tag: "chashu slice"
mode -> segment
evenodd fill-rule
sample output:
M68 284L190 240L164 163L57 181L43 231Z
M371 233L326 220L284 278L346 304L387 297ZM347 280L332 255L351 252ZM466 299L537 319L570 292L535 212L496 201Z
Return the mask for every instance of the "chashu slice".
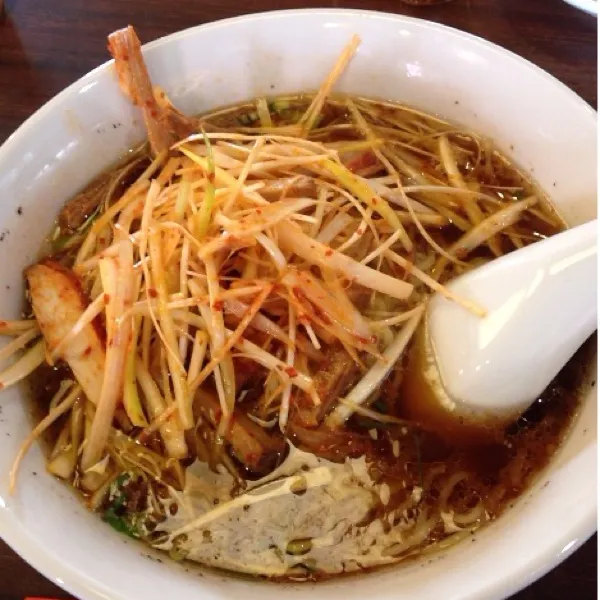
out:
M87 307L88 303L77 277L73 272L53 260L46 260L27 269L25 274L28 282L34 313L50 353L56 348L64 337L70 332ZM96 405L102 388L105 359L104 342L96 325L92 323L85 326L81 332L61 351L60 357L68 363L75 377L87 396Z

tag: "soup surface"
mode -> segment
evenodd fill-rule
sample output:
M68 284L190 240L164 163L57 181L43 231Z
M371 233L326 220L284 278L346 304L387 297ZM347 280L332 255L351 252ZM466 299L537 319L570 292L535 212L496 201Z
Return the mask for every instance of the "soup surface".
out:
M319 93L259 99L192 119L177 113L161 90L150 85L134 31L130 27L108 37L122 89L143 110L150 140L64 205L41 260L26 271L28 291L27 319L3 323L0 333L16 336L12 349L24 354L0 379L6 385L30 375L39 423L24 448L43 433L49 441L48 470L77 489L91 508L116 530L167 552L175 560L189 559L216 567L279 579L305 580L368 569L446 547L468 537L509 507L548 463L572 422L593 344L587 343L525 414L505 428L482 422L476 439L457 425L451 437L410 411L426 392L408 378L429 295L448 292L443 284L460 273L560 231L564 227L545 195L484 137L410 107L363 98L331 95L331 88L359 42L353 39ZM464 298L451 298L485 318L485 309Z

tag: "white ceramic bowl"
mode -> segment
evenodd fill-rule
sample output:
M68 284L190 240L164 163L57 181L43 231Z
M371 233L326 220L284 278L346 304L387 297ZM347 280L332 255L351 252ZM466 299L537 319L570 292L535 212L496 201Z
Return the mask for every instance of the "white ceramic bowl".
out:
M210 24L176 34L148 45L145 51L151 73L184 112L193 113L256 96L315 89L352 33L359 32L364 42L339 87L345 91L406 102L484 132L537 179L572 225L596 217L596 113L563 85L529 63L483 40L434 24L405 17L359 11L311 10L261 14ZM505 597L545 573L592 535L596 520L596 395L589 394L572 435L541 480L507 515L480 533L474 543L463 543L448 553L386 571L327 583L314 590L312 585L286 586L285 596L351 600L367 598L403 600L493 599ZM24 463L16 496L7 493L7 473L18 446L30 428L20 390L10 390L1 396L0 435L0 535L38 570L82 600L232 599L281 600L281 586L237 579L150 560L146 549L115 533L78 503L72 492L46 474L40 450L34 447ZM0 253L0 316L17 317L22 299L22 269L33 259L61 204L143 135L139 115L119 93L109 63L79 80L37 112L0 148Z

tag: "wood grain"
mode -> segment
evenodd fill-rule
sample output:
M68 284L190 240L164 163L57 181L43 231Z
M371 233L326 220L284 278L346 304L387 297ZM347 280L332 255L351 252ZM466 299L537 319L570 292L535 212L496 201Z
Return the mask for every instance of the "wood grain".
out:
M130 23L135 24L142 39L147 41L201 23L248 13L282 8L323 7L358 8L400 13L432 20L467 31L503 46L530 60L562 81L594 107L597 101L596 20L558 0L458 0L433 6L409 6L397 0L298 1L264 0L192 0L170 3L159 0L5 0L6 15L0 18L0 143L6 139L27 117L67 85L106 60L105 37L111 31ZM590 600L597 597L597 552L595 536L558 568L516 596L513 600ZM16 556L9 548L0 542L0 600L21 600L26 596L43 596L64 599L69 597Z

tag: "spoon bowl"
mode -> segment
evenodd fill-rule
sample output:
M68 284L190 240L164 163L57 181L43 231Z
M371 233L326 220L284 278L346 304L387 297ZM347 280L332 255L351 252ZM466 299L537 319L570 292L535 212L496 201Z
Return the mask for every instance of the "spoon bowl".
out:
M430 409L437 408L446 414L444 419L482 426L489 431L512 421L526 410L540 395L584 341L595 331L597 324L597 221L591 221L496 259L453 280L447 286L454 294L469 299L485 309L485 317L479 317L438 293L430 302L421 339L420 361L425 361L424 382L431 390Z

